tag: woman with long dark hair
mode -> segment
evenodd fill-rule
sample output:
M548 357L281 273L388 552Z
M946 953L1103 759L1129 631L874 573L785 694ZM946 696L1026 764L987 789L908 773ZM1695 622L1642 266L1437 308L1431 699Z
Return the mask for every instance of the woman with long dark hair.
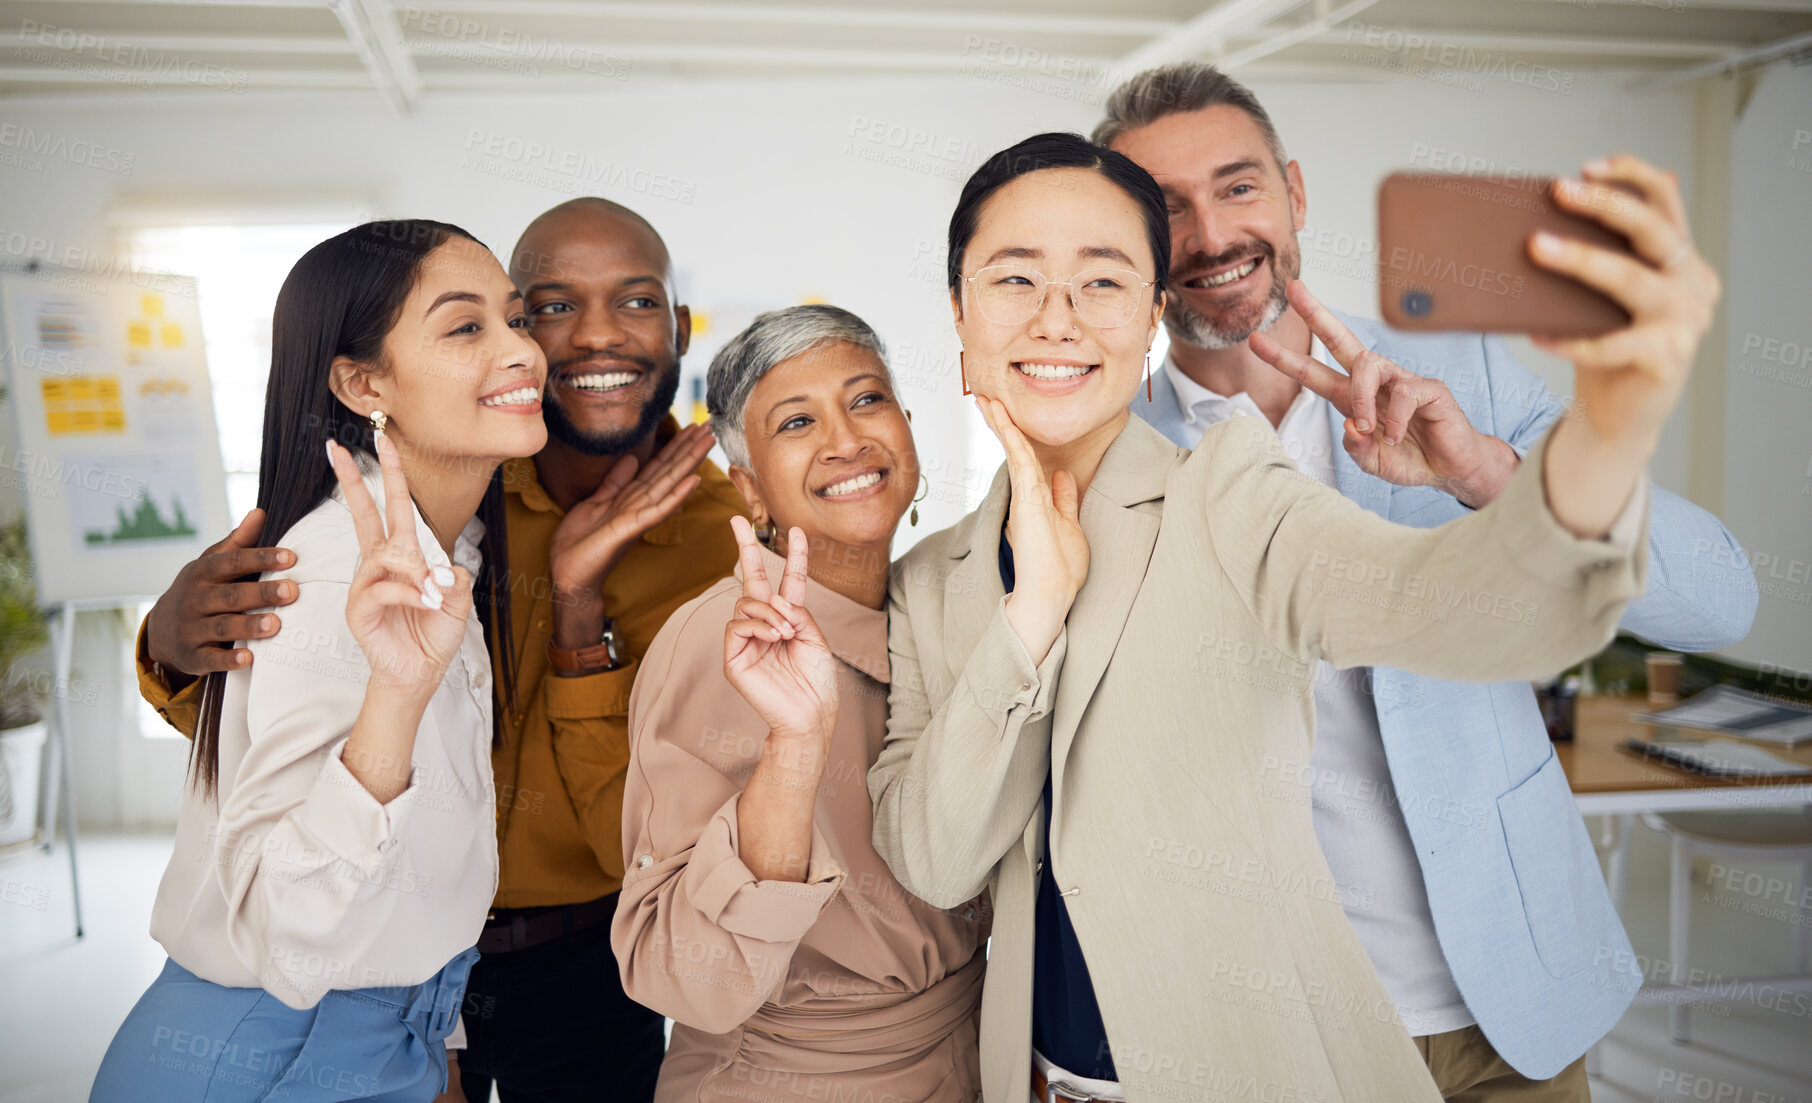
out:
M264 576L287 581L298 593L277 637L249 642L254 664L209 677L174 854L159 889L150 930L170 959L115 1036L92 1089L94 1103L223 1100L431 1099L446 1086L445 1050L496 881L491 666L474 590L500 624L509 624L498 463L537 452L546 441L539 400L546 362L528 333L520 296L490 251L457 226L417 220L368 223L316 245L290 271L276 305L259 494L267 540L295 551L298 566Z
M1674 180L1631 157L1592 170L1567 206L1630 239L1636 257L1538 234L1529 244L1535 263L1589 285L1627 308L1631 324L1600 338L1545 343L1575 364L1575 407L1529 453L1499 499L1434 530L1392 525L1299 471L1264 418L1227 417L1185 452L1128 412L1165 307L1170 242L1164 193L1127 157L1075 135L1044 134L994 155L968 180L949 225L948 278L965 382L1008 457L980 506L952 528L924 539L895 566L889 593L890 700L887 739L869 776L877 848L902 884L935 905L951 906L990 889L995 909L980 1032L986 1098L1158 1099L1439 1100L1440 1094L1349 923L1311 823L1307 773L1278 768L1310 760L1316 666L1391 666L1442 678L1499 681L1551 673L1601 648L1645 580L1648 491L1644 472L1711 318L1719 280L1694 252ZM1525 894L1542 894L1551 868L1531 854L1516 863ZM1523 815L1573 816L1564 788L1558 805L1521 805Z

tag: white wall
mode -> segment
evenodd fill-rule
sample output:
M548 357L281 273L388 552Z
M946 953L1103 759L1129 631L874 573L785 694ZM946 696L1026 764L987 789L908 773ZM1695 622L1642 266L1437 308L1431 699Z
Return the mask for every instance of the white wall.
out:
M1744 113L1732 141L1732 262L1724 283L1728 320L1724 518L1748 550L1761 588L1755 629L1730 653L1749 661L1786 667L1779 678L1812 688L1812 68L1781 63L1766 71Z
M987 485L998 456L960 391L943 278L943 232L961 182L986 154L1039 129L1090 129L1096 105L961 75L944 78L670 84L628 81L596 96L434 97L408 120L393 116L375 96L158 98L125 104L29 103L8 108L8 121L112 150L128 173L52 160L37 170L0 161L0 243L15 254L25 238L48 242L51 254L96 255L110 247L109 211L201 196L231 202L349 197L373 215L433 217L461 223L501 253L534 214L574 194L604 194L644 212L669 241L687 298L704 323L686 374L702 373L711 351L759 310L816 297L854 309L887 339L933 489L917 534L952 523ZM1254 83L1308 180L1310 232L1303 240L1306 279L1335 307L1375 316L1376 296L1369 267L1374 185L1390 168L1458 159L1496 170L1567 172L1595 153L1629 149L1690 174L1692 98L1688 90L1633 92L1620 83L1581 75L1562 93L1491 81L1474 90L1406 76L1379 83ZM1674 429L1656 469L1661 485L1685 489L1684 433ZM83 812L104 822L125 783L94 780ZM1567 372L1531 354L1530 360L1562 394L1570 390ZM84 773L127 764L126 756L87 753Z

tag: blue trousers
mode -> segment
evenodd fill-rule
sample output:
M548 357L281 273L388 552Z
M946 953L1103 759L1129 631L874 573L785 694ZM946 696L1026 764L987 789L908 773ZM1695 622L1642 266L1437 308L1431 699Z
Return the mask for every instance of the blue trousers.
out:
M360 1100L388 1103L428 1103L446 1087L445 1041L456 1023L475 950L466 950L425 983L414 986L331 991L313 1008L296 1011L262 989L227 987L203 980L171 960L133 1008L105 1054L89 1103L251 1103L268 1100L301 1103Z

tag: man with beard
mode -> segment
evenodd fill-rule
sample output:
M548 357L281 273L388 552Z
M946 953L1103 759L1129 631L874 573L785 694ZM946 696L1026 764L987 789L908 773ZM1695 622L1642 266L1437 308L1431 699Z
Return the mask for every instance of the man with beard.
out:
M1310 800L1317 834L1346 911L1445 1097L1470 1101L1589 1099L1582 1054L1618 1021L1641 979L1528 683L1461 686L1380 668L1336 671L1323 663L1315 693L1317 739L1311 762L1275 764L1281 799ZM1301 469L1369 510L1400 523L1429 528L1492 501L1564 405L1497 340L1476 335L1407 335L1326 311L1297 279L1307 203L1300 165L1288 159L1268 115L1250 91L1205 63L1184 63L1141 73L1116 90L1093 137L1146 167L1166 194L1173 244L1168 357L1132 410L1182 447L1195 447L1209 424L1240 413L1267 418ZM1711 514L1656 488L1650 510L1648 590L1628 607L1622 627L1676 650L1709 650L1741 640L1754 616L1756 585L1735 540ZM1067 1052L1088 1054L1100 1023L1072 1007L1049 1013ZM1658 171L1630 158L1614 169L1653 182L1649 195L1676 193ZM1076 1073L1112 1080L1111 1060ZM1613 167L1587 165L1586 177L1603 179ZM1674 262L1702 264L1687 248Z
M470 1100L489 1100L493 1080L506 1102L651 1098L664 1047L662 1017L626 998L608 936L622 878L621 805L628 759L627 702L639 660L671 612L732 570L737 554L729 519L747 508L723 472L705 458L714 440L703 426L680 428L670 411L690 333L690 312L674 300L670 259L661 238L639 214L602 199L580 197L536 217L516 245L509 268L549 367L542 403L550 439L540 454L503 465L515 661L513 704L500 698L494 759L501 873L493 911L481 935L462 1013L467 1037L456 1080ZM279 616L249 611L294 601L294 583L234 583L236 579L294 564L284 548L255 548L262 517L256 510L230 535L185 568L146 618L139 651L141 692L176 728L193 731L201 674L243 666L251 654L229 642L276 635Z

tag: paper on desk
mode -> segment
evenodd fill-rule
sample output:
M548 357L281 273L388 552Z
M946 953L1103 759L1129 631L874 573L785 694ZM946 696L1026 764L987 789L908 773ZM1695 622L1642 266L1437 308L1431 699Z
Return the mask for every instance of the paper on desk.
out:
M1719 686L1709 688L1676 706L1662 711L1635 714L1634 719L1657 725L1704 730L1792 747L1812 739L1812 708L1766 697L1729 686Z
M1728 777L1794 776L1812 774L1812 769L1780 757L1762 748L1726 741L1665 742L1631 738L1626 742L1629 747L1638 752L1684 769L1713 776Z

